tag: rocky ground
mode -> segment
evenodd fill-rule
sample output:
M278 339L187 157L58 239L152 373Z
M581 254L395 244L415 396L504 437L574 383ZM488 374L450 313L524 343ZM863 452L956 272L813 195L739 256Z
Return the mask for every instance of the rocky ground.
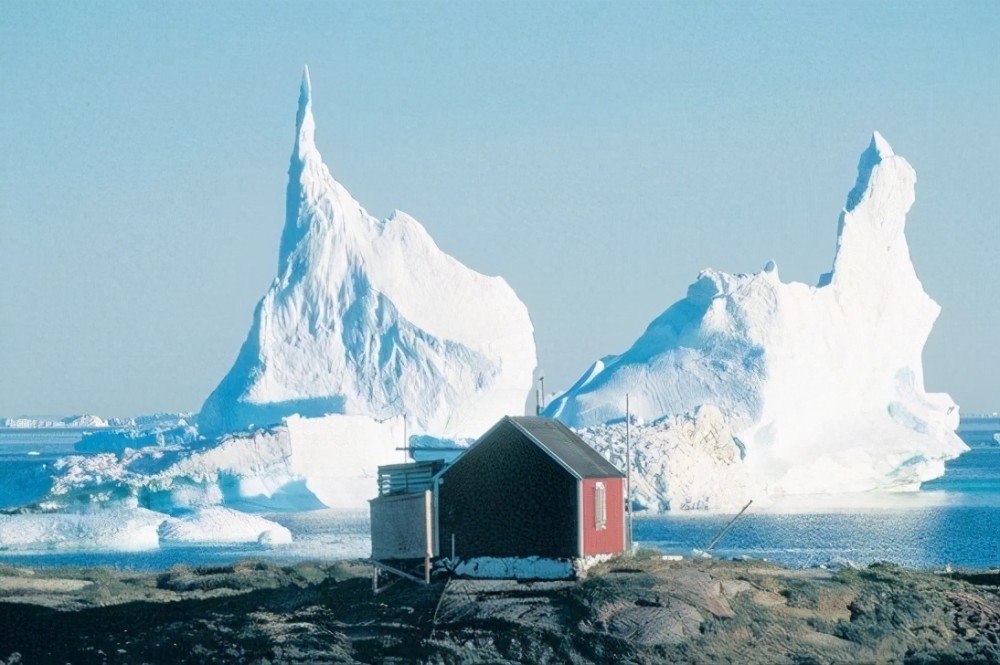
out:
M877 565L861 570L788 570L762 562L707 560L664 561L653 554L601 564L582 581L526 583L451 579L427 587L397 580L373 595L370 568L359 562L283 566L253 561L220 568L175 567L159 574L99 569L29 569L0 566L0 663L477 663L907 663L1000 663L1000 572L938 574Z

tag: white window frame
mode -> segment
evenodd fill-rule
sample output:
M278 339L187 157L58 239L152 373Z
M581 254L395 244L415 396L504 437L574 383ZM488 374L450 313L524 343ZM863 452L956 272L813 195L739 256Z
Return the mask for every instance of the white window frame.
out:
M594 503L595 529L599 531L607 529L607 512L606 489L604 482L596 482L594 488Z

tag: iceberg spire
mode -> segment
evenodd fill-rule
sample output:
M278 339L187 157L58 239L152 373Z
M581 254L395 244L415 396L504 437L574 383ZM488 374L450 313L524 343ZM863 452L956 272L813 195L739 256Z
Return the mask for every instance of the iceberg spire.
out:
M306 194L308 174L317 168L323 168L322 159L315 144L315 122L312 112L311 85L308 65L304 65L296 116L296 134L288 172L289 178L286 193L286 219L279 250L279 274L285 270L289 256L303 236L308 225L308 219L303 219L300 212L307 198ZM323 178L323 174L314 175L313 178ZM312 168L308 167L306 163L313 163Z
M890 145L878 131L874 131L869 146L861 155L858 166L858 176L854 187L848 195L845 211L850 212L859 204L868 189L872 170L886 158L893 157L894 153Z
M315 122L312 114L311 95L311 84L308 66L305 64L300 88L296 121L296 142L293 160L297 157L299 161L304 161L305 155L315 148Z

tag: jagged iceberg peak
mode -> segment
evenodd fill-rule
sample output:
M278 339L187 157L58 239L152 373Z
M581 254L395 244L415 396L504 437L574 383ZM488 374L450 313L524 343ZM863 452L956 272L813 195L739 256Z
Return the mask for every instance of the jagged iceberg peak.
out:
M857 180L854 187L848 195L845 210L850 211L855 208L869 188L869 182L872 171L876 165L880 164L884 158L894 156L892 148L879 132L874 131L869 147L862 154L859 161Z
M912 487L943 472L943 461L966 449L955 434L959 411L948 395L925 393L920 355L940 308L923 290L910 259L904 233L905 218L914 200L915 172L877 132L859 161L857 182L840 217L834 269L822 277L818 287L780 281L773 261L755 275L731 275L717 270L703 270L684 298L655 319L630 349L588 370L568 392L553 400L546 412L575 427L591 427L623 418L626 392L630 394L632 413L648 421L690 413L704 405L718 406L746 448L746 464L771 493L832 492L892 487Z
M296 164L300 166L311 158L321 161L315 142L315 122L312 111L312 94L311 83L308 66L305 66L300 87L298 106L296 116L296 137L291 161L290 172L296 169Z
M289 166L289 178L286 195L286 218L279 250L279 274L285 269L289 256L304 234L312 221L311 217L303 215L304 206L310 198L309 183L322 183L332 179L315 144L315 122L312 111L312 92L309 72L307 64L303 72L296 115L296 131L293 149Z
M308 65L305 65L301 82L296 120L296 128L298 136L298 140L301 144L304 132L307 140L312 143L314 136L315 125L311 108L311 84Z
M502 415L523 413L536 363L533 330L526 308L503 279L479 274L441 251L418 221L399 211L386 220L375 219L332 177L315 145L311 85L307 69L300 89L295 139L286 194L286 217L280 245L277 277L255 310L252 328L232 369L206 401L198 421L204 432L221 432L274 423L293 413L310 416L336 412L384 419L404 414L411 433L447 438L477 437Z
M835 280L874 283L876 273L893 280L904 279L916 285L908 291L922 291L912 266L904 232L906 216L915 200L916 173L904 158L895 155L889 143L876 131L867 149L863 152L859 161L857 182L849 195L838 225L837 251L832 272L821 277L820 286Z

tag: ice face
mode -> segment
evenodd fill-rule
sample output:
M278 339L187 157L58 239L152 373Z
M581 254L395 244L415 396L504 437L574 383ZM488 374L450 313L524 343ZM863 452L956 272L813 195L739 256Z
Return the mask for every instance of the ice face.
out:
M536 363L533 328L525 307L503 279L474 272L440 250L418 221L398 211L385 220L373 219L329 173L316 146L311 85L307 69L303 77L296 119L296 137L289 168L286 217L279 253L277 278L256 308L251 329L232 369L207 399L198 418L201 432L209 435L272 424L289 415L320 416L330 413L365 415L380 419L404 415L411 433L454 439L477 437L503 415L523 413Z
M911 263L904 233L905 217L914 200L915 172L877 132L859 160L858 178L840 218L833 269L816 286L782 282L772 261L759 273L738 276L706 269L689 288L687 297L668 308L627 351L591 369L570 390L552 402L546 412L573 427L596 427L625 417L625 394L629 394L632 414L647 420L692 413L705 404L717 407L745 447L746 487L759 485L761 494L861 491L873 489L911 489L943 472L943 461L967 449L955 433L959 410L947 395L924 392L921 353L940 308L925 293ZM661 494L660 500L676 504L678 499Z
M400 450L404 429L401 417L379 422L365 416L334 415L310 419L292 416L278 426L227 436L207 446L167 445L67 457L56 462L52 490L37 503L46 510L73 510L98 504L116 505L132 504L169 514L219 505L255 510L298 511L328 507L343 510L367 509L367 500L376 495L377 466L402 461Z

